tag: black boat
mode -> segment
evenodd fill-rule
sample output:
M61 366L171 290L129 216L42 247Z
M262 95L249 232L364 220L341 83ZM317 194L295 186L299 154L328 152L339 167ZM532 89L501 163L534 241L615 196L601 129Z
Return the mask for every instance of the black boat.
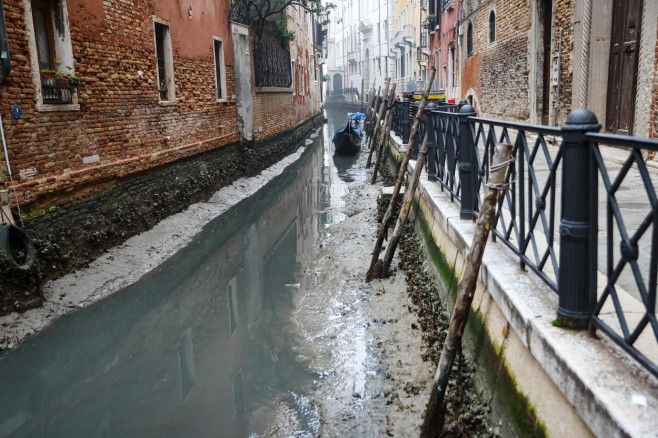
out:
M348 121L345 127L343 127L337 130L332 140L335 146L335 153L345 155L356 155L361 150L361 140L363 136L363 132L359 127L360 121L365 119L365 115L362 113L348 113Z

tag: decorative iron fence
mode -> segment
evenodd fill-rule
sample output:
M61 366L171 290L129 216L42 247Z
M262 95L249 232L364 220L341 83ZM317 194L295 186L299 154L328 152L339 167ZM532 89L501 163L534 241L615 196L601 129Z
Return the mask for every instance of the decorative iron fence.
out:
M231 0L231 7L229 13L229 19L230 21L246 25L249 25L249 21L248 14L249 5L248 1L244 0Z
M73 97L74 93L78 87L71 84L70 80L66 78L41 78L41 87L43 103L48 104L69 104L73 103Z
M588 132L583 136L589 149L587 190L590 194L589 203L591 238L590 251L597 255L598 267L605 275L596 284L601 292L596 295L596 304L593 310L592 322L595 327L608 336L658 377L657 345L658 335L658 323L656 319L656 291L658 280L658 181L651 179L642 151L658 151L658 141L624 136ZM611 146L628 148L624 163L613 167L603 159L602 149ZM599 211L599 196L605 205L605 211ZM646 197L644 202L638 202L638 193ZM597 254L596 250L602 250L603 254Z
M262 41L260 42L254 40L253 47L255 82L256 87L281 87L286 88L291 87L292 83L291 58L289 51L275 44L270 44Z
M518 257L522 268L529 268L559 296L558 320L571 327L597 329L608 336L654 375L658 376L658 322L656 318L656 292L658 280L658 178L652 179L643 156L647 151L658 151L658 140L597 133L600 127L593 113L586 110L574 110L562 127L539 126L476 117L473 107L462 101L458 107L430 109L424 113L421 130L428 132L428 179L434 180L460 204L460 218L475 220L486 185L495 145L500 142L513 145L514 163L509 166L505 181L508 187L499 198L497 212L492 229L492 239L502 242ZM396 101L394 108L393 131L407 143L409 138L400 134L410 125L414 111L413 103ZM628 156L622 164L604 158L612 145L616 156L626 147ZM605 206L600 209L599 198ZM638 200L639 192L645 199Z

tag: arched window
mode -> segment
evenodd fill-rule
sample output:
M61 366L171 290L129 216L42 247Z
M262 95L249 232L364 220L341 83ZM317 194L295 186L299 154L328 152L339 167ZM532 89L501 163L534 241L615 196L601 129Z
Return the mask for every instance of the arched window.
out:
M493 10L490 12L489 19L489 43L491 43L495 42L496 38L496 18L495 13Z
M470 57L473 55L473 28L472 23L473 22L469 21L467 31L467 56Z

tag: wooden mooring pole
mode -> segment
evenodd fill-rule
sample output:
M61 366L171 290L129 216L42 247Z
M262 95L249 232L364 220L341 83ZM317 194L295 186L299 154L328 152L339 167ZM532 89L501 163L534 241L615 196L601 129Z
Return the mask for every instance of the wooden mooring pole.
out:
M427 151L427 141L428 135L426 131L418 157L412 178L403 198L403 202L398 219L395 226L393 234L390 240L384 256L380 273L380 278L387 277L389 269L400 238L409 213L416 189L419 183L421 174L424 168Z
M375 144L376 144L377 135L379 131L379 127L383 113L384 107L383 97L385 97L388 93L391 80L389 77L386 81L386 85L384 94L382 97L382 101L380 105L374 125L372 129L372 135L370 138L370 151L366 165L366 169L370 167Z
M426 410L424 423L421 430L421 438L434 438L439 436L444 425L445 411L443 404L451 371L456 354L459 349L473 299L484 250L488 239L491 225L495 215L497 203L500 191L504 189L504 181L508 166L513 161L511 145L499 143L492 161L488 183L489 191L482 204L477 220L470 253L467 255L464 272L458 286L457 300L450 320L449 327L433 382L429 401Z
M378 259L385 238L386 238L388 227L393 219L393 213L401 187L404 182L408 164L413 154L413 145L418 134L420 121L422 116L436 71L435 67L431 67L430 74L426 88L423 93L420 105L412 126L411 132L406 151L399 169L396 181L389 205L380 225L378 231L377 240L373 252L370 266L366 275L366 281L370 282L372 279L381 277L381 263Z
M370 110L370 117L368 121L367 119L367 124L366 135L371 138L374 125L375 111L376 104L379 98L381 91L381 86L377 89L377 94L374 94L374 89L373 92L373 99Z
M377 148L377 151L373 173L371 180L371 184L375 184L378 170L382 159L384 145L388 139L392 122L392 115L393 111L389 108L386 113L385 121L381 127L381 131L379 135L378 145L376 145L373 149ZM391 91L389 95L388 103L391 103L395 97L396 83L393 83L391 87Z

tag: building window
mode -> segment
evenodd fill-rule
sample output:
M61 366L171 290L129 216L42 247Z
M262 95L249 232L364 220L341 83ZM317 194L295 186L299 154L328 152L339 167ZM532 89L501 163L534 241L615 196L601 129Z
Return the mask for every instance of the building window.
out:
M450 74L450 87L455 87L456 85L456 75L455 54L455 47L451 45L449 54L450 54L449 64Z
M40 70L55 70L55 61L54 37L52 27L52 13L51 6L49 1L33 1L32 6L32 13L35 37L37 45L37 51Z
M495 12L492 10L489 15L489 43L494 43L496 40L496 19Z
M214 37L214 52L215 70L217 93L217 101L226 101L227 92L226 89L226 76L225 71L224 48L222 39L218 37Z
M470 57L473 55L473 29L472 22L469 21L467 31L467 56Z
M37 79L37 110L45 111L79 110L77 99L78 80L75 76L73 55L68 20L68 14L65 1L59 0L26 0L25 18L30 50L30 58L33 75Z
M159 99L162 102L175 102L175 88L174 77L173 58L170 29L169 24L163 20L157 19L154 24L155 28L155 41L157 64L157 72Z

